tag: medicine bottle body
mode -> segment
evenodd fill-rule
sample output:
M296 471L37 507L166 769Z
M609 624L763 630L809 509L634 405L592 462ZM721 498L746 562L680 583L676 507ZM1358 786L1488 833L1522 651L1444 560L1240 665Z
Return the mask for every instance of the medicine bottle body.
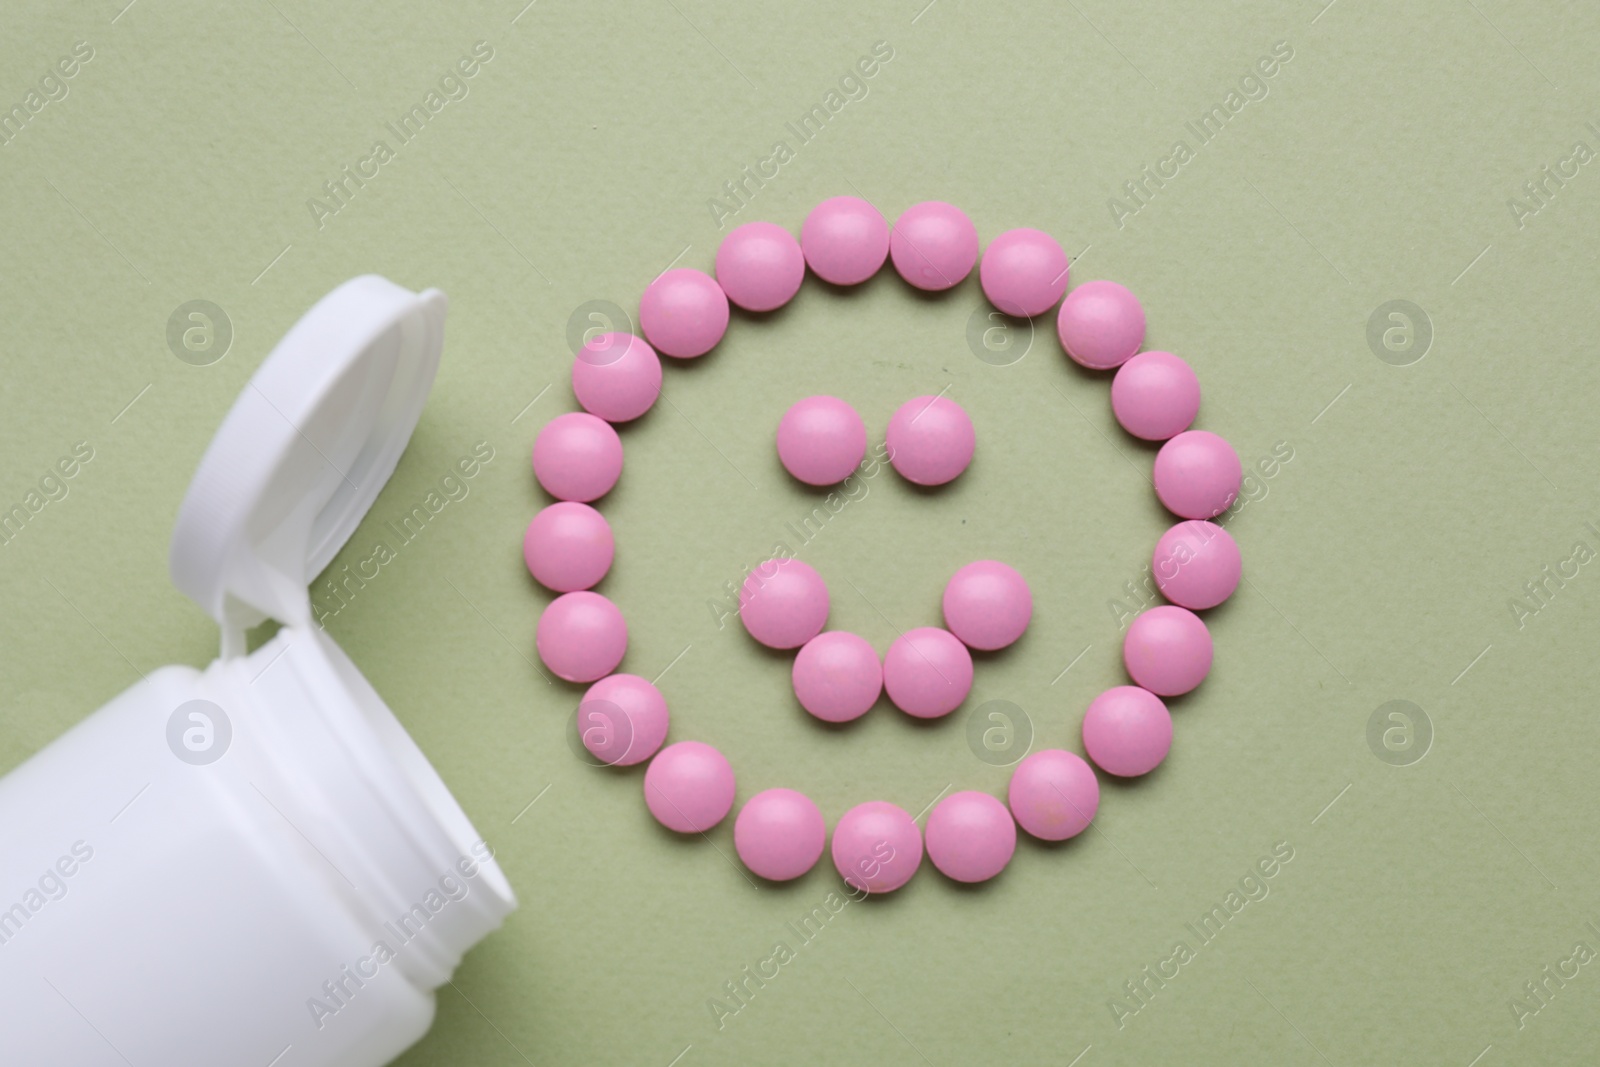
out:
M387 1062L420 1037L432 1020L435 994L469 946L497 926L516 902L491 853L393 714L328 636L311 626L287 626L253 654L216 660L206 669L160 667L0 780L0 1059L10 1067L29 1065L207 1067L373 1067Z

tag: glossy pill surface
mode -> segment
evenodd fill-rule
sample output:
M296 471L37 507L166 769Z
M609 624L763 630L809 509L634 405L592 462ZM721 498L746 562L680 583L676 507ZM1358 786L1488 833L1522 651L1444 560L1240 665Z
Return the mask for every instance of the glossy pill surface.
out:
M550 603L541 615L536 628L536 647L541 659L551 671L564 680L574 682L593 682L614 671L625 653L627 645L627 627L620 610L607 598L591 591L576 591L563 594Z
M1164 596L1175 604L1196 611L1213 607L1225 601L1236 589L1242 574L1242 561L1237 544L1229 533L1215 523L1201 520L1190 520L1173 525L1158 541L1152 557L1152 572L1158 587Z
M923 627L907 631L893 642L884 658L884 686L892 702L904 712L918 718L937 718L948 714L962 703L970 691L973 679L973 664L967 647L949 631L933 627Z
M598 336L582 348L573 364L572 383L574 394L585 410L611 423L628 422L641 416L651 408L660 393L662 370L658 355L646 342L629 334L607 333Z
M740 618L748 633L760 643L775 649L798 648L821 632L829 612L829 597L826 583L811 566L795 558L781 558L767 561L753 569L743 584L740 595Z
M928 856L938 870L954 880L965 883L976 883L992 879L1005 868L1014 854L1017 837L1016 823L1006 805L988 793L963 791L951 794L936 804L928 816L925 833L925 843Z
M1191 430L1178 434L1164 444L1154 460L1152 478L1158 497L1169 510L1183 518L1194 519L1211 519L1223 513L1237 499L1242 482L1242 465L1235 449L1223 438L1211 432Z
M1045 749L1029 754L1015 767L1008 789L1009 806L1019 826L1033 836L1042 840L1057 841L1071 838L1086 829L1097 811L1099 799L1098 782L1090 765L1076 754L1057 749Z
M865 426L860 416L850 404L833 396L811 396L798 401L790 407L780 419L776 439L780 461L792 476L807 484L820 487L836 484L855 472L865 456L867 441Z
M1108 369L1120 366L1134 355L1143 341L1146 327L1145 315L1139 302L1129 290L1114 281L1097 280L1085 283L1072 290L1062 303L1057 322L1058 337L1067 354L1076 362L1091 369Z
M866 893L884 893L894 891L908 882L920 866L923 852L920 831L911 816L897 805L883 801L871 801L853 807L840 818L834 830L831 852L836 869L847 884Z
M929 486L946 484L961 474L971 462L975 448L975 432L970 418L960 405L946 397L922 396L908 401L899 407L891 418L886 433L886 441L890 462L897 472L914 484Z
M756 221L738 226L723 238L715 257L715 279L731 302L747 311L760 312L771 311L789 302L798 291L804 278L805 262L800 245L786 229L770 222Z
M957 571L947 584L941 603L947 627L968 647L991 652L1008 646L1021 637L1031 619L1033 600L1028 586L1021 574L1009 565L994 560L982 560L968 564Z
M613 560L614 540L610 526L598 511L584 503L561 501L548 506L535 515L526 529L523 546L524 560L534 578L553 591L568 592L590 588L605 576Z
M1161 763L1170 749L1173 732L1171 715L1159 697L1138 686L1119 686L1104 691L1092 701L1084 715L1082 733L1085 749L1094 763L1107 773L1121 777L1135 777L1148 773Z
M745 803L736 819L734 831L735 848L744 864L756 875L774 881L788 881L807 873L821 857L826 843L826 823L817 805L801 792L785 788L773 788L758 793Z
M662 354L681 359L694 358L705 354L722 339L729 321L728 297L717 281L701 271L691 268L675 268L665 272L647 286L640 300L640 327L645 337Z
M662 749L651 761L643 779L647 806L655 818L668 829L682 833L703 832L716 826L731 810L736 790L735 776L726 758L716 748L698 741L681 741Z
M1189 609L1172 605L1161 605L1143 612L1132 621L1124 638L1123 655L1127 671L1136 684L1161 697L1179 696L1191 691L1201 683L1208 673L1213 661L1213 642L1205 623Z
M1147 351L1135 355L1122 364L1114 377L1110 390L1113 412L1120 425L1129 433L1144 440L1163 441L1187 430L1197 416L1201 401L1201 391L1197 375L1186 361L1168 351Z
M907 283L926 291L941 291L957 285L970 273L978 258L979 241L976 229L968 216L953 205L939 201L928 201L911 206L895 221L890 237L890 255L896 270Z
M594 683L586 692L577 710L577 726L579 738L587 751L602 763L619 766L631 766L647 760L656 753L667 735L670 719L667 702L655 685L641 677L629 674L612 674Z
M877 701L883 690L882 662L869 642L855 634L843 631L819 633L800 648L792 668L792 683L798 701L807 712L821 720L834 723L851 721L865 714Z
M808 214L802 226L800 242L804 258L814 273L827 282L843 286L859 284L876 274L887 258L890 244L890 226L880 212L866 200L850 196L840 196L824 200Z
M620 476L623 466L623 446L615 429L603 419L586 411L565 413L545 424L537 435L531 456L531 464L536 478L546 492L560 500L591 502L603 496L613 488Z
M1007 231L995 237L984 251L979 270L981 286L986 296L996 309L1010 316L1029 318L1049 310L1061 299L1068 285L1069 261L1059 243L1048 234L1036 229L1020 228Z

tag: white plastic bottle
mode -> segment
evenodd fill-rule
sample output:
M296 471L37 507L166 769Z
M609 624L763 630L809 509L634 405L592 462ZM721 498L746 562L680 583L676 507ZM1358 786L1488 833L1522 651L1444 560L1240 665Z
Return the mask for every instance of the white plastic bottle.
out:
M415 294L375 275L348 281L322 300L282 339L241 395L209 448L179 512L171 554L172 577L222 626L222 655L203 670L174 665L157 669L0 780L0 1063L8 1067L374 1067L389 1061L427 1031L435 995L467 951L516 907L513 892L485 844L426 759L367 680L313 619L307 587L351 534L390 475L416 424L438 365L446 301L436 290ZM270 616L284 625L269 642L245 655L244 630Z

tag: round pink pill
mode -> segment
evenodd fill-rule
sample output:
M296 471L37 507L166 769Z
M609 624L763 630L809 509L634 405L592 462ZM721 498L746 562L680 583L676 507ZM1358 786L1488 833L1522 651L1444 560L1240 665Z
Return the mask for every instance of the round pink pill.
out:
M1008 790L1009 806L1018 824L1031 835L1042 840L1059 841L1074 837L1088 827L1098 808L1099 788L1093 770L1081 757L1063 750L1047 749L1031 753L1019 763L1013 773Z
M1152 557L1152 570L1158 587L1167 599L1180 606L1194 610L1213 607L1227 599L1237 587L1242 571L1241 557L1236 543L1228 532L1212 522L1190 520L1173 525L1159 540Z
M1029 318L1047 311L1061 299L1068 285L1069 261L1059 243L1048 234L1036 229L1020 228L1007 231L994 238L984 252L980 268L980 280L984 293L994 307L1007 315Z
M840 818L834 830L831 851L835 867L848 885L867 893L885 893L898 889L911 879L922 861L922 840L916 823L908 813L894 804L882 801L871 801L853 807Z
M574 395L587 411L609 422L627 422L639 417L649 410L659 394L662 380L662 368L655 351L644 341L629 334L607 333L598 336L581 349L571 371Z
M735 847L741 859L750 870L761 877L775 881L791 880L808 872L822 855L826 842L826 823L818 807L804 794L788 788L773 788L761 792L750 798L740 810L734 829Z
M1136 777L1147 773L1160 764L1169 751L1172 739L1172 722L1169 712L1159 697L1138 686L1119 686L1107 690L1094 699L1086 711L1082 726L1082 734L1086 751L1095 764L1108 773L1121 777Z
M590 591L577 591L563 594L550 603L541 615L536 628L536 648L541 659L551 671L564 680L572 682L592 682L612 672L622 659L627 647L627 628L620 610L606 597Z
M829 611L829 597L825 581L813 568L798 559L783 558L765 561L747 576L740 593L740 618L750 635L765 646L778 649L798 648L821 632Z
M1123 655L1126 669L1136 684L1159 696L1172 697L1190 692L1205 679L1213 662L1213 642L1205 624L1197 615L1183 607L1163 605L1142 612L1130 625L1124 640Z
M682 741L662 749L650 763L644 776L644 791L648 808L663 826L680 833L703 832L717 825L730 812L736 792L735 776L726 758L715 747L696 741Z
M611 674L592 685L585 694L577 711L578 734L585 748L602 763L619 766L630 766L644 761L656 753L666 736L670 721L667 703L658 689L646 679L632 674Z
M614 542L609 524L598 511L584 503L561 501L543 508L530 522L525 534L523 546L524 559L532 576L548 588L562 593L590 588L605 576L613 560Z
M1110 391L1113 411L1118 421L1127 432L1142 439L1154 441L1165 440L1187 429L1197 415L1201 399L1200 385L1195 372L1185 361L1171 353L1160 351L1147 351L1134 356L1121 365L1113 379Z
M891 464L904 477L915 484L929 486L945 484L960 475L970 463L975 449L975 432L970 418L961 406L948 398L936 396L921 396L908 401L897 409L887 426L886 439Z
M973 679L973 664L967 647L950 632L939 628L925 627L907 631L892 643L884 659L883 672L885 688L892 702L904 712L918 718L938 718L955 710L969 694Z
M830 283L843 286L859 284L873 276L882 266L888 255L890 243L890 226L880 212L866 200L849 196L838 196L823 201L809 213L802 225L800 243L806 262L819 277Z
M720 341L726 330L729 319L728 297L718 282L702 271L690 268L676 268L665 272L647 286L640 300L640 327L646 338L660 353L677 358L693 358L705 354Z
M1002 802L987 793L963 790L944 798L929 813L925 833L927 854L936 868L955 881L973 883L989 880L1001 872L1013 856L1017 838L1016 824L1010 812Z
M911 206L895 221L890 237L890 255L896 270L905 281L920 289L931 291L946 290L958 284L970 273L978 258L979 240L975 226L966 214L951 204L939 201L928 201Z
M883 673L881 661L870 643L856 634L843 631L819 633L801 647L792 667L792 682L797 699L806 711L822 721L841 723L859 718L874 706L883 690Z
M1242 482L1242 465L1236 452L1226 440L1214 433L1190 430L1176 435L1161 447L1153 463L1153 481L1158 497L1169 510L1182 517L1192 519L1209 519L1221 514L1237 499Z
M616 430L606 421L585 411L567 413L556 417L542 427L533 446L531 462L536 478L547 493L561 500L589 502L605 495L617 482L623 466L623 447Z
M787 303L797 293L804 278L805 262L799 243L787 230L771 222L757 221L738 226L722 240L715 257L716 282L721 286L728 300L746 310L756 312L771 311Z
M792 476L812 486L832 485L842 481L855 471L864 458L867 443L865 426L856 410L847 402L831 396L814 396L797 401L781 417L777 432L777 448L781 462Z
M1139 302L1129 290L1115 282L1098 280L1088 282L1073 289L1062 303L1057 323L1058 337L1068 355L1081 365L1094 369L1107 369L1119 366L1135 354L1143 340L1146 326L1144 313Z
M984 560L968 564L957 571L946 586L942 603L945 622L951 632L970 648L991 651L1009 646L1021 636L1030 621L1033 604L1030 590L1025 580L1014 568L998 561Z

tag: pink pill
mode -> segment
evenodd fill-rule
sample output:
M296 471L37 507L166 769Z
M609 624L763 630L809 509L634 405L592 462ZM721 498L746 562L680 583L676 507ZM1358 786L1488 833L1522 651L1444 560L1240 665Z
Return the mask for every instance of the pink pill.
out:
M1201 399L1200 385L1195 372L1184 360L1168 352L1148 351L1133 356L1118 369L1111 386L1111 401L1115 417L1127 432L1142 439L1154 441L1165 440L1187 429L1197 415Z
M1126 668L1135 683L1159 696L1170 697L1182 695L1196 688L1207 675L1213 660L1213 642L1205 623L1194 613L1182 607L1163 605L1142 612L1130 625L1124 641L1123 655Z
M778 649L798 648L821 632L829 611L829 597L825 581L813 568L798 559L783 558L766 561L751 571L743 584L740 596L740 618L750 635L765 646Z
M806 262L819 277L830 283L843 286L859 284L873 276L882 266L888 255L890 243L889 224L875 207L863 199L849 196L838 196L823 201L808 214L802 226L800 242Z
M799 243L787 230L771 222L757 221L738 226L722 240L715 257L716 282L721 286L728 300L746 310L756 312L771 311L787 303L797 293L804 278L805 262Z
M1213 607L1227 599L1237 587L1242 571L1241 557L1236 543L1228 532L1212 522L1190 520L1173 525L1159 540L1152 558L1152 570L1158 587L1167 599L1180 606L1194 610Z
M831 852L836 869L849 886L868 893L887 893L902 887L914 875L922 860L922 840L916 823L908 813L890 802L871 801L853 807L840 818L834 830Z
M1081 365L1094 369L1107 369L1119 366L1135 354L1143 340L1146 326L1144 313L1139 302L1128 289L1115 282L1099 280L1085 283L1072 290L1063 301L1058 318L1057 328L1060 341L1069 356Z
M867 443L865 426L856 410L847 402L831 396L813 396L798 401L782 415L777 432L777 448L781 462L792 476L812 486L832 485L842 481L855 471L864 458Z
M1214 433L1190 430L1176 435L1161 447L1153 463L1153 481L1158 497L1169 510L1182 517L1192 519L1209 519L1220 515L1237 499L1242 481L1242 465L1236 452L1226 440Z
M1082 734L1086 751L1095 764L1108 773L1121 777L1136 777L1147 773L1160 764L1169 751L1172 739L1172 722L1169 712L1159 697L1138 686L1120 686L1106 690L1091 703L1084 716Z
M945 484L961 474L971 462L975 447L975 432L970 418L960 405L945 397L923 396L907 401L893 415L887 428L886 439L891 464L904 477L915 484L929 486Z
M947 585L943 597L943 614L950 631L970 648L991 651L1003 648L1015 642L1025 630L1031 618L1033 604L1030 590L1025 580L1014 568L996 561L984 560L968 564L956 572Z
M855 634L842 631L819 633L801 647L792 668L793 687L797 698L806 711L822 721L841 723L859 718L875 705L883 689L882 664L873 647L864 639Z
M665 272L647 286L640 300L640 327L646 338L660 353L677 358L693 358L705 354L720 341L726 330L729 319L728 298L721 286L705 272L690 268L676 268Z
M890 255L896 270L905 281L920 289L931 291L946 290L958 284L970 273L978 258L979 241L976 229L968 216L953 205L939 201L928 201L911 206L895 221L890 237Z
M1007 231L994 238L984 252L980 268L980 280L984 293L994 307L1007 315L1029 318L1047 311L1061 299L1068 285L1069 261L1059 243L1048 234L1036 229L1020 228Z
M543 508L528 524L523 545L524 559L533 577L548 588L562 593L590 588L605 576L613 560L614 544L612 532L605 518L595 509L584 503L561 501Z
M611 674L592 685L585 694L577 711L578 734L585 748L603 763L619 766L631 766L650 758L660 747L668 731L670 719L667 703L658 689L645 678L629 674Z
M606 597L590 591L577 591L563 594L550 603L541 615L536 628L536 648L545 665L559 677L569 682L592 682L613 672L622 659L627 647L627 628L620 610Z
M649 410L659 394L662 380L662 368L656 353L645 341L628 334L610 333L599 335L580 350L572 369L573 391L579 402L587 411L609 422L627 422L639 417Z
M662 749L650 763L644 775L644 791L648 808L663 826L680 833L703 832L717 825L731 811L736 789L735 776L726 758L715 747L696 741L681 741Z
M772 788L759 793L749 799L740 810L734 829L735 847L741 859L753 873L772 881L788 881L807 873L821 857L826 844L826 823L817 805L802 793L786 788Z
M1005 805L990 794L973 791L961 791L944 798L929 813L925 833L927 854L936 868L955 881L970 883L987 881L1001 872L1013 857L1017 838L1016 823Z
M1009 806L1018 824L1031 835L1042 840L1059 841L1075 836L1087 828L1097 811L1099 796L1098 783L1092 769L1081 757L1063 750L1047 749L1028 754L1015 768L1008 789Z
M955 710L969 694L973 679L973 666L970 653L964 644L948 631L930 626L907 631L892 643L884 659L883 671L885 688L892 702L904 712L918 718L938 718Z
M605 495L617 482L623 466L623 448L616 430L604 420L585 411L567 413L554 418L541 429L534 443L531 460L535 476L547 493L561 500L589 502Z

